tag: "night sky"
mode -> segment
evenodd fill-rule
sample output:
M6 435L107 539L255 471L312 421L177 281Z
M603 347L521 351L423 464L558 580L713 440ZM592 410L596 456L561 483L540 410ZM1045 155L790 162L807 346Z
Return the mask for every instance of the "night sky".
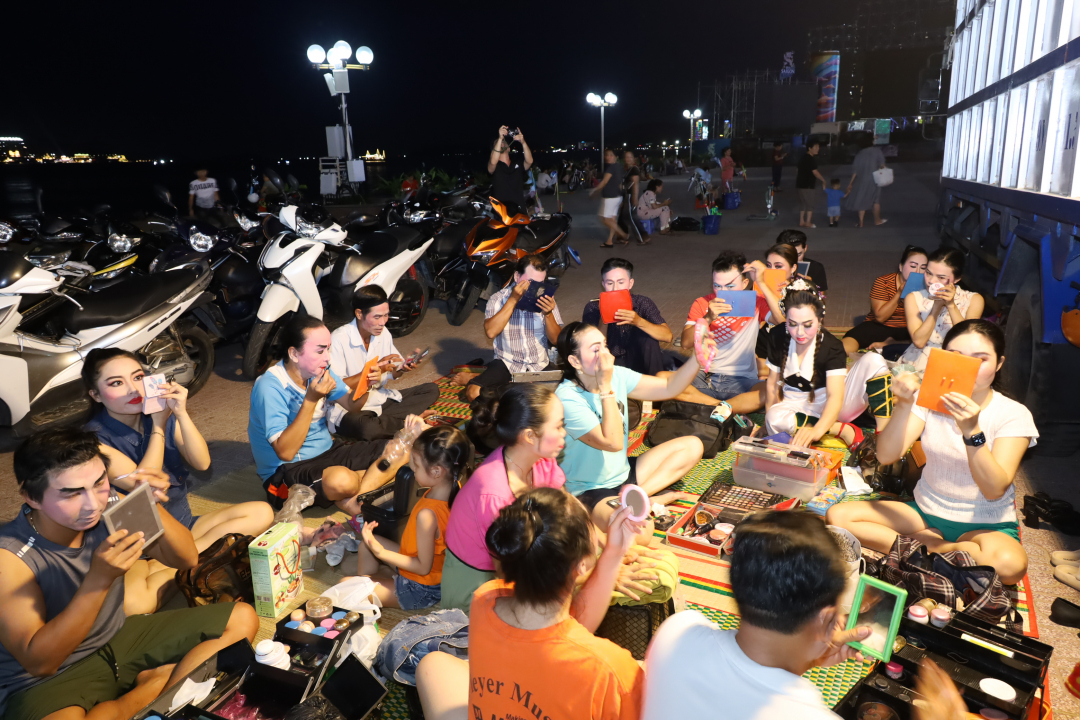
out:
M224 2L156 3L8 3L0 49L4 77L0 135L22 135L38 152L121 152L133 157L208 158L243 155L318 156L325 153L324 126L340 121L340 114L321 77L306 61L305 49L314 42L329 48L338 39L372 48L375 58L371 72L351 71L350 115L358 149L388 148L391 153L472 150L487 145L502 122L519 126L536 149L599 137L599 111L584 103L587 92L616 92L620 102L606 114L608 143L660 141L687 136L681 110L695 107L698 83L748 68L780 68L784 51L795 50L797 64L804 63L808 27L842 21L847 0L818 3L790 0L762 2L610 1L491 2Z

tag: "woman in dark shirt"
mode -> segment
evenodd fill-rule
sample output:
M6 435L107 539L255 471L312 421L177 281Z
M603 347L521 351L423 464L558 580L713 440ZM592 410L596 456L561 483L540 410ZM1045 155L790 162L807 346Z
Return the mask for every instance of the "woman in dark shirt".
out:
M848 370L846 354L842 343L823 327L825 305L818 295L808 290L796 290L785 297L785 322L769 331L767 364L769 375L766 387L766 430L769 435L783 432L792 436L791 445L808 446L819 441L827 432L837 436L851 449L862 440L863 432L849 423L869 408L881 430L885 425L892 411L891 377L885 360L878 353L867 353Z
M205 441L187 413L187 389L174 382L166 384L166 393L160 398L166 409L148 414L144 413L143 378L146 374L137 357L129 352L117 349L95 349L88 354L82 369L83 382L98 411L84 428L96 433L104 455L109 458L108 472L111 484L120 492L129 492L135 488L127 476L138 468L160 470L168 475L168 484L154 487L159 501L172 516L191 531L199 553L228 533L257 536L271 526L274 513L267 503L259 501L238 503L198 517L193 516L188 500L188 465L200 471L210 467L210 455ZM141 561L127 573L125 610L129 615L153 612L164 597L163 586L170 584L176 571L161 564Z
M622 244L629 243L628 234L619 227L617 221L622 200L622 187L624 175L623 166L616 161L616 156L613 150L606 148L604 176L598 186L590 191L590 197L594 197L598 191L601 195L602 201L600 214L602 221L609 229L609 234L606 242L599 247L610 248L614 246L613 241L614 237L618 235Z

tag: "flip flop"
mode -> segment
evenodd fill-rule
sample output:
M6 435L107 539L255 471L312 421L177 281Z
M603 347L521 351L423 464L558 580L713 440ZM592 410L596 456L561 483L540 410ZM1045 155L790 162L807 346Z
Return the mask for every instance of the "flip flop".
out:
M886 224L889 221L886 219L880 222L876 222L874 226L878 226Z
M599 246L601 248L605 248L610 249L614 247L614 244L608 244L604 243Z

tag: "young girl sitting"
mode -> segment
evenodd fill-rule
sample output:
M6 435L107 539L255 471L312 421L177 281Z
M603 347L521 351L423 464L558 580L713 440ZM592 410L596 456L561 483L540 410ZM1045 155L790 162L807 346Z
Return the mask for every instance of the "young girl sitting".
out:
M376 538L373 532L379 523L367 522L362 529L363 544L359 549L357 574L370 576L377 582L376 593L384 606L413 610L431 607L439 603L446 546L446 530L452 504L460 486L466 479L472 466L473 448L464 433L455 427L444 426L427 429L414 441L408 462L415 474L417 486L429 488L412 510L399 545L385 538Z
M879 353L867 353L848 370L843 343L823 327L825 308L820 296L806 290L795 290L785 297L786 322L769 331L767 364L769 373L766 389L766 430L769 435L783 432L792 436L791 445L806 447L818 441L827 433L835 434L851 449L864 439L862 431L849 423L869 407L879 430L887 423L892 410L891 376L885 361Z
M956 283L960 281L965 257L959 250L940 248L928 256L925 274L927 289L910 293L904 300L906 320L912 343L901 357L899 362L912 364L917 370L924 371L931 348L942 348L943 339L953 326L967 319L980 318L984 307L984 300L981 295L959 288Z
M417 687L427 720L524 717L529 713L544 717L584 720L637 720L640 716L645 673L628 651L592 634L596 627L584 619L587 607L598 602L603 612L615 582L614 565L604 563L607 555L617 560L629 548L640 528L628 519L629 509L623 508L612 517L603 554L596 560L598 539L587 512L573 497L559 489L539 488L523 495L501 511L486 533L486 545L502 569L504 580L491 581L477 590L470 615L469 659L465 661L441 652L429 653L417 666ZM575 596L575 587L587 575L588 583ZM587 598L589 584L598 592Z
M192 532L197 549L201 552L229 532L257 536L271 525L274 513L266 502L244 502L197 517L193 516L188 500L188 465L199 471L209 469L211 460L207 444L187 412L187 389L174 382L168 383L162 399L166 409L149 414L144 414L143 378L146 374L137 357L128 351L111 348L90 350L82 367L83 384L98 410L84 428L97 434L104 455L109 458L109 482L120 492L130 492L135 486L125 477L137 469L162 470L169 478L154 485L166 511ZM176 572L157 562L140 561L128 574L125 608L129 615L154 612Z
M846 503L835 506L828 511L827 522L848 529L863 545L887 553L899 534L916 538L934 552L961 550L969 552L980 565L994 566L1005 584L1017 583L1026 573L1027 557L1021 545L1015 511L1014 478L1026 449L1035 445L1038 434L1030 410L993 389L996 376L1004 361L1004 334L998 326L979 319L962 321L953 327L944 339L944 349L981 360L972 397L950 392L943 396L947 414L916 406L920 382L914 373L901 374L895 382L896 408L893 419L877 438L877 455L881 464L895 462L920 436L927 461L914 493L916 502L879 501Z

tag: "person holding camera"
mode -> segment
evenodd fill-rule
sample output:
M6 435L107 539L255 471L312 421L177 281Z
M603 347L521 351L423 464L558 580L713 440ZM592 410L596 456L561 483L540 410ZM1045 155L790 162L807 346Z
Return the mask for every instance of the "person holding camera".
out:
M533 164L532 153L519 128L511 129L502 124L498 131L498 137L491 151L486 170L492 175L491 195L502 203L511 205L515 209L525 209L524 185L526 181L525 174ZM524 157L524 163L519 163L511 157L510 150L514 142L520 143Z

